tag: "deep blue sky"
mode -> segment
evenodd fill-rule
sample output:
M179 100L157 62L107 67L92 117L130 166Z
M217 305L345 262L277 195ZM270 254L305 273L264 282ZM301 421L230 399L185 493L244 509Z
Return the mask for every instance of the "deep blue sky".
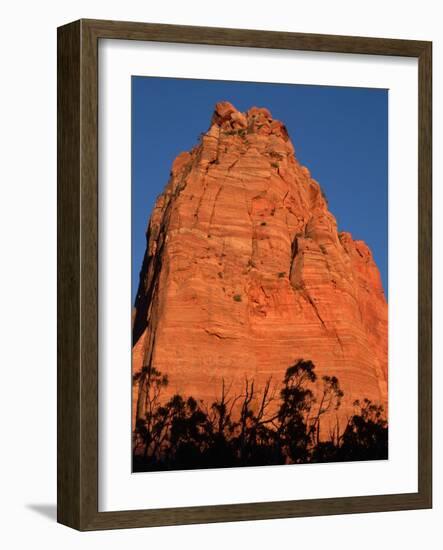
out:
M309 168L313 177L321 184L327 195L330 210L336 217L339 229L351 232L354 238L365 240L372 250L381 273L384 287L387 295L388 259L387 241L388 161L388 91L379 89L215 81L141 77L132 77L132 295L133 301L137 290L140 270L146 243L145 232L150 214L156 198L162 191L168 180L172 162L179 153L191 149L198 141L199 134L208 129L215 103L226 100L243 112L253 106L269 108L273 116L286 124L299 161Z

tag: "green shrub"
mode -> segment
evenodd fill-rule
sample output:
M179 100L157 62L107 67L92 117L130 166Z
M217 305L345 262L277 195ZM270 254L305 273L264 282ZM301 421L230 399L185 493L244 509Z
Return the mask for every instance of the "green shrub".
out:
M242 298L240 294L236 294L233 296L233 300L237 302L241 302L242 300Z
M284 273L286 272L279 272L278 275L279 278L284 278L286 274Z

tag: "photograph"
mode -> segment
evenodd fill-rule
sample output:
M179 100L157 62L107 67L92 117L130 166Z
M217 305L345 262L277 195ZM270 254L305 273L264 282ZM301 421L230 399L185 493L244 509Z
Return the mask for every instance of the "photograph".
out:
M434 549L442 538L443 496L438 469L443 460L443 369L437 367L443 350L442 328L443 232L443 185L433 185L433 174L442 175L442 133L442 78L443 36L437 3L327 1L296 3L286 0L261 5L256 2L119 2L99 0L60 2L22 0L4 5L2 115L3 136L2 289L2 527L0 546L6 549L83 550L120 550L126 547L204 550L288 548L292 544L317 550Z
M135 472L388 460L388 89L132 76L131 134L132 182L132 281L132 427L132 465Z

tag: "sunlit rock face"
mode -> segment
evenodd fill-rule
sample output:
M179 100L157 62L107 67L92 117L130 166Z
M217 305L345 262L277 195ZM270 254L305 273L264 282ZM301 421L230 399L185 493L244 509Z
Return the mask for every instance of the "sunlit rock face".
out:
M232 395L242 393L245 378L254 379L256 387L262 387L270 376L275 384L282 380L286 368L299 358L313 360L318 375L336 375L345 394L337 415L341 425L352 413L354 400L366 397L387 406L387 305L378 268L367 245L344 232L338 233L336 221L318 183L311 178L309 170L298 162L284 124L273 119L268 109L254 107L242 114L226 101L216 105L209 129L195 148L178 156L173 163L170 179L155 205L147 230L147 243L135 305L133 328L133 373L150 364L169 376L170 382L164 396L179 392L211 403L220 394L222 379L231 386ZM134 388L134 418L144 413L137 384ZM329 421L338 422L335 411Z

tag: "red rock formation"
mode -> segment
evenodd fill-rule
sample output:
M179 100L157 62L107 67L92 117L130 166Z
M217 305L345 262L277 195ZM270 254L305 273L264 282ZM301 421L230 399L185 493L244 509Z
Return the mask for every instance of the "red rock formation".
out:
M340 411L341 418L352 413L352 401L366 397L387 405L387 306L378 269L366 244L352 239L350 233L338 233L336 222L319 185L297 160L285 126L263 108L252 108L246 113L240 113L228 102L216 104L210 128L192 151L180 154L173 163L170 180L152 212L147 234L147 245L135 307L134 327L133 371L138 372L142 366L151 364L170 377L169 393L177 391L211 402L219 394L222 378L233 383L233 392L241 393L245 377L253 378L260 387L270 375L279 383L286 369L298 358L312 359L318 375L337 375L345 394ZM134 388L134 407L138 398L138 389ZM138 413L143 413L140 399Z

